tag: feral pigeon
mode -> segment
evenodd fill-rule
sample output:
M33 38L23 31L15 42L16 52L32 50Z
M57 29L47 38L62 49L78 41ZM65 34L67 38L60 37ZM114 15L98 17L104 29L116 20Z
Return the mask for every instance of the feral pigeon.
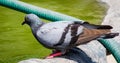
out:
M102 39L100 38L106 39L113 38L119 34L117 33L111 33L110 30L111 29L113 28L109 25L97 25L91 24L87 22L73 21L61 21L55 22L45 23L40 20L39 17L34 14L29 14L25 16L25 20L22 24L22 25L24 24L28 24L30 27L34 36L39 42L40 43L44 46L50 49L51 49L55 50L53 54L52 54L48 57L46 58L50 58L56 56L62 55L66 53L67 52L69 52L69 48L70 49L77 46L78 45L84 44L90 42L92 40Z

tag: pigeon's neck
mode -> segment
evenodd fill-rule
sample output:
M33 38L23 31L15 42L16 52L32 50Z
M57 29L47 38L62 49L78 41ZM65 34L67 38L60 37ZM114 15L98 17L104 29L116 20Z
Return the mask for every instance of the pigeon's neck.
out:
M32 32L35 34L39 27L40 27L45 23L36 23L31 25L30 25Z

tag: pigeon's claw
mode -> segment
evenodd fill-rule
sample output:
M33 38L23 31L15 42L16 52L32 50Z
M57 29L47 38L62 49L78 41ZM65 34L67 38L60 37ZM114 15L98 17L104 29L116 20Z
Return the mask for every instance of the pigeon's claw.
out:
M60 56L62 55L62 52L55 52L57 53L53 53L46 57L46 59L49 59Z

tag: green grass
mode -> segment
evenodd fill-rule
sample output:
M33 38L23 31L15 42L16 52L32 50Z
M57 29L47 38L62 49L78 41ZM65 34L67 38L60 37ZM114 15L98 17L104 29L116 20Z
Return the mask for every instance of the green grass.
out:
M0 6L0 63L17 63L17 62L25 59L34 58L42 58L46 56L50 53L50 50L47 49L41 46L33 36L30 29L27 25L23 26L21 24L24 20L24 18L25 14ZM104 15L105 11L105 9L98 4L99 3L94 0L72 0L74 1L66 0L20 0L37 6L45 8L59 12L76 17L86 21L88 21L95 24L100 24Z

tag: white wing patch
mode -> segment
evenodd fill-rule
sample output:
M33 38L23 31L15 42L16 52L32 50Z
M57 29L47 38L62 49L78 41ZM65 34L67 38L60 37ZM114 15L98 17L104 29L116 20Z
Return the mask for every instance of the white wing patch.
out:
M70 28L67 34L66 33L64 44L63 43L64 46L68 45L71 40L72 36L71 35L71 30Z
M83 28L83 26L79 26L77 31L77 35L81 34L83 31L84 26Z

